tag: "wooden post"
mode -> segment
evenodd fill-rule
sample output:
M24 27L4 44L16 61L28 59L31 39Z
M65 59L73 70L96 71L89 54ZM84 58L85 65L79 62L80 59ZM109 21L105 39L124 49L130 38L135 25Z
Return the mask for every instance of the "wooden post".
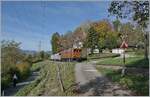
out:
M59 64L57 64L57 76L60 84L61 90L61 91L65 92L65 90L62 79L61 77Z
M122 75L121 74L122 78L125 74L126 67L125 64L125 49L124 47L123 58L123 62Z
M125 49L124 47L123 59L124 67L125 65Z

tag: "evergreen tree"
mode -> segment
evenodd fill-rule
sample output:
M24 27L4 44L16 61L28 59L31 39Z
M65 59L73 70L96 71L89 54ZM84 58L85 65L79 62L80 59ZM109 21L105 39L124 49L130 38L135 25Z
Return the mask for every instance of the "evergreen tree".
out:
M59 44L60 40L60 36L58 32L54 33L54 35L53 33L51 42L52 46L52 51L53 55L54 53L58 53L60 50L60 42Z
M97 47L99 47L98 42L99 38L98 33L93 29L95 28L91 27L88 32L87 36L87 40L86 44L88 48L91 48L91 52L93 55L93 50Z

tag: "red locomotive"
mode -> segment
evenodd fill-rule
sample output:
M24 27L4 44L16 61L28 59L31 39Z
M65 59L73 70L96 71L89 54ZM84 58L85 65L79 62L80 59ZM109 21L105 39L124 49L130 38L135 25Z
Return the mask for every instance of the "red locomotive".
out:
M80 61L84 59L86 59L86 49L73 48L69 48L71 49L64 50L56 54L51 55L51 59L53 60L66 61L68 60L73 61L73 60Z

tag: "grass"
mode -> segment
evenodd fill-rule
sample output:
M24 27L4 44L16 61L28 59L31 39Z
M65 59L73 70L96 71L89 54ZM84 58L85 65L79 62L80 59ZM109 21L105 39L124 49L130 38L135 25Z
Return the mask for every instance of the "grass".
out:
M118 83L124 87L125 87L132 90L132 91L136 93L136 95L143 96L148 96L149 94L149 75L144 76L146 75L131 74L127 74L123 77L121 77L121 71L119 70L114 70L110 68L103 68L97 65L121 65L122 67L123 63L123 59L118 57L119 58L104 58L100 60L99 61L97 64L96 68L102 73L112 80L113 82L117 82ZM132 52L126 52L129 54L135 57L130 57L126 58L126 66L129 67L136 67L145 68L149 68L149 60L146 60L143 55L138 53Z
M35 72L33 71L39 71L43 66L44 65L43 62L39 62L37 63L33 63L31 69L31 71Z
M40 70L40 74L38 78L32 83L26 86L19 91L18 92L16 95L19 96L38 96L42 95L51 96L67 96L67 95L71 96L75 95L72 91L73 88L69 88L71 85L75 83L74 70L74 63L64 63L66 62L62 63L61 61L61 63L49 61L46 61L38 63L38 65L43 65L41 69ZM61 70L60 68L63 82L65 89L69 89L65 92L63 92L61 91L59 82L57 78L57 69L56 67L59 63ZM35 69L34 70L36 70L36 68L40 68L37 66L33 65Z
M149 68L149 61L145 59L143 58L145 57L129 57L124 60L126 60L126 64L125 62L126 66L130 66L133 67L131 66L136 67L142 67ZM106 58L101 60L96 64L99 65L123 65L123 59L121 58Z
M124 87L128 88L135 92L137 94L135 95L142 96L148 96L149 94L149 78L148 76L144 77L146 76L132 75L126 75L123 77L121 77L121 72L114 70L106 68L98 67L97 65L97 69L102 73L112 80L113 82L117 82L118 83Z
M15 95L18 96L23 96L28 95L29 92L35 87L36 87L37 83L38 85L38 80L35 81L31 84L26 86L22 89L18 91Z
M107 53L101 53L99 54L93 54L88 56L88 59L95 59L106 58L110 57L109 58L121 56L119 54Z

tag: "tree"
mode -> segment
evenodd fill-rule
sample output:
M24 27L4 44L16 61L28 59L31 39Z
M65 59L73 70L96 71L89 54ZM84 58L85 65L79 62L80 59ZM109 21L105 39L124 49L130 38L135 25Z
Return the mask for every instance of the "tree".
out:
M113 27L116 32L119 32L121 25L121 23L119 19L115 19L117 20L113 21Z
M118 18L132 18L132 20L136 22L138 25L142 27L143 31L141 32L145 32L145 58L149 59L148 58L148 39L149 41L148 36L148 31L144 31L147 29L149 22L149 1L112 1L108 10L108 13L109 11L110 15L114 15Z
M26 54L25 53L24 58L25 56L24 61L30 63L28 64L32 65L33 59L32 55L30 54Z
M40 57L43 61L45 54L45 53L46 52L42 51L40 53Z
M88 31L89 31L89 27L88 29L85 25L86 24L82 25L81 25L75 29L74 33L73 31L74 44L78 47L80 42L83 44L85 44ZM84 48L84 45L83 46Z
M49 53L42 50L43 51L41 51L36 54L34 59L36 59L37 57L38 61L45 60L49 58Z
M12 76L15 72L18 75L23 73L25 72L20 72L16 65L19 64L22 66L23 65L19 63L22 63L24 61L24 57L22 51L21 51L19 46L20 44L20 43L13 41L8 41L5 40L1 41L1 85L2 89L6 88L9 84L10 86ZM24 69L23 67L22 69Z
M101 21L95 22L92 24L95 30L100 34L101 34L101 36L105 37L107 33L107 32L112 31L112 26L108 20L103 20Z
M1 68L2 72L1 70L2 73L7 73L10 69L11 68L15 66L15 65L23 60L23 54L21 52L19 46L21 44L14 41L7 41L3 40L2 42L1 40L1 62L2 70Z
M48 59L49 57L49 53L47 52L45 52L44 57L44 59Z
M72 48L74 44L78 44L79 42L83 42L81 43L85 44L87 34L89 30L90 26L91 26L89 21L86 22L82 24L78 27L72 32L73 31L69 31L59 37L59 40L60 50L64 50L70 48Z
M105 41L105 47L109 49L112 49L117 47L118 45L117 41L118 39L118 33L116 32L111 32L107 33L107 35Z
M123 24L122 24L118 18L116 20L112 22L113 24L113 28L115 32L116 32L118 36L117 41L117 47L120 47L120 45L122 42L122 38L120 36L122 35L121 28Z
M86 46L89 48L91 48L91 52L93 55L93 51L96 47L97 45L99 48L98 40L99 42L99 36L97 32L95 31L93 27L91 27L88 32L87 35L87 36L86 40L87 38L86 42Z
M75 38L73 36L73 32L72 31L68 31L68 32L64 34L61 38L61 41L60 42L62 47L60 48L65 49L72 48L73 44Z
M89 23L88 25L82 24L82 25L76 28L73 32L71 31L66 32L65 34L60 37L60 39L61 49L64 50L70 48L72 48L74 44L78 44L80 42L84 43L86 40L87 33L89 29Z
M127 35L126 41L127 41L129 46L135 46L139 44L137 43L144 42L143 40L144 36L143 38L143 33L140 32L142 32L141 28L133 26L132 24L128 22L129 23L122 24L120 32L121 30L122 34L121 32L122 35Z
M81 31L85 33L88 33L88 31L91 27L92 22L88 20L89 21L86 21L82 23L81 24L78 28L81 28Z
M109 33L113 31L112 26L109 22L108 20L102 20L104 21L95 22L92 24L95 30L98 34L99 39L98 40L98 44L100 52L102 48L103 49L107 47L109 46L107 46L108 44L108 40L110 42L109 38L107 38L109 35ZM105 40L107 39L107 41Z
M54 35L53 33L51 42L52 46L52 53L54 54L59 52L61 47L60 44L60 36L58 32L54 33Z

